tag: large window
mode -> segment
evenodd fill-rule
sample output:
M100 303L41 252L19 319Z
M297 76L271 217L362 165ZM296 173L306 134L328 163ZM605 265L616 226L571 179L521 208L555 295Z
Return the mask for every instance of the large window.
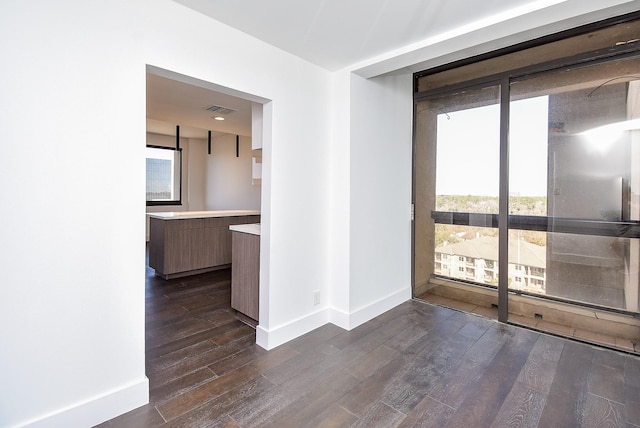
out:
M152 146L147 146L146 151L146 201L147 205L177 205L181 204L181 151L172 148Z
M566 38L527 49L416 75L414 268L415 294L441 286L442 280L476 286L499 296L501 320L507 317L508 296L526 296L633 316L640 314L640 72L639 22L628 19L621 24L575 33Z

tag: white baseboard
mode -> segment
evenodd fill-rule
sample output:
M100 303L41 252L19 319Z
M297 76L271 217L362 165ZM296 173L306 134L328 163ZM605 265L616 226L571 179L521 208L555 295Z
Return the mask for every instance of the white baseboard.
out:
M350 314L340 309L334 308L333 307L329 309L329 321L333 324L337 326L346 330L350 330Z
M411 288L407 287L349 313L333 308L327 308L269 330L258 324L256 330L256 343L267 350L272 349L291 340L303 335L329 322L346 330L350 330L370 320L404 302L411 299Z
M328 309L325 308L309 315L271 329L267 330L259 324L256 329L256 343L260 346L268 350L272 349L291 340L303 335L329 322Z
M332 309L330 315L330 321L336 325L347 330L350 330L380 315L406 301L410 300L412 295L410 286L390 294L374 302L368 304L352 311L348 314L343 311Z
M20 425L32 428L83 427L94 426L149 403L149 381L146 376L141 380L133 384L127 385L119 389L67 408L62 409L31 421Z

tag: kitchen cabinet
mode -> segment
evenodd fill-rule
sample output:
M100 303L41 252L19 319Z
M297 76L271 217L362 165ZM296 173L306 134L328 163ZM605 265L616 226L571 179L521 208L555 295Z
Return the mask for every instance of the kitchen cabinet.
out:
M196 274L227 267L232 263L232 237L229 229L231 225L255 223L260 221L259 211L243 210L236 211L217 211L158 213L148 214L150 219L149 266L153 268L157 276L167 279Z
M259 283L260 261L260 224L248 224L242 225L231 226L232 234L232 268L231 291L231 307L252 320L259 321Z

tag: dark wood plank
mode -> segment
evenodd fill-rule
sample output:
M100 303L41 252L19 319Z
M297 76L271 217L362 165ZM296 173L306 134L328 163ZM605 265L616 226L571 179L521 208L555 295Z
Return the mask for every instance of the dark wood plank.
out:
M462 403L466 398L469 390L473 389L495 356L510 336L501 325L495 325L494 327L486 331L484 335L480 338L476 342L448 373L445 377L440 379L428 393L429 396L449 407L456 409L460 407Z
M240 351L224 357L210 365L207 367L219 376L234 370L254 360L260 356L268 352L264 349L258 346L250 346Z
M351 425L355 428L384 427L394 427L400 424L405 417L404 414L389 406L381 402L375 404L362 418L360 418L355 424Z
M587 394L584 406L584 410L581 421L581 426L594 427L626 427L627 425L625 421L624 408L625 407L621 404L590 393Z
M146 353L146 357L148 360L157 358L163 355L183 349L184 347L199 343L210 339L211 336L215 334L215 330L218 326L210 328L210 330L206 330L199 333L184 337L184 338L170 342L163 343L162 345L152 346L147 343Z
M198 407L215 398L227 392L237 386L250 381L260 376L267 370L297 355L298 353L285 346L282 346L258 358L250 363L235 370L196 387L185 393L158 405L157 408L161 415L167 420L174 419L191 410Z
M190 312L182 306L176 305L171 305L163 309L153 310L147 310L146 323L147 329L156 327L161 325L166 322L169 322L174 319L178 319L183 316Z
M447 424L448 427L477 426L490 426L516 380L530 352L539 336L538 334L523 330L516 327L506 326L505 331L512 334L493 359L479 380L467 392L467 396L457 411L449 420Z
M208 329L168 342L157 344L152 341L147 343L147 359L152 359L157 358L163 355L183 349L185 347L208 340L213 342L219 335L223 335L232 330L240 328L244 326L244 324L237 320L235 320L229 323L221 325L213 325Z
M138 428L142 427L153 428L163 426L165 422L159 413L152 404L148 404L139 408L126 413L97 426L100 428Z
M428 392L444 378L449 370L463 357L473 342L465 343L454 342L449 340L441 340L435 348L428 348L428 352L424 352L417 355L401 376L396 377L395 381L387 388L381 400L393 408L407 414L427 396ZM438 334L436 337L443 337Z
M598 364L594 362L591 366L587 380L587 391L602 398L620 403L625 402L624 379L624 369L616 368L606 365Z
M303 354L313 350L321 343L323 343L344 332L345 330L332 324L327 324L289 342L288 346Z
M111 427L225 427L246 428L256 426L335 427L358 426L376 427L513 426L640 426L640 358L536 333L488 319L416 301L408 301L349 332L328 324L269 352L255 345L255 330L237 320L230 306L230 270L225 270L165 281L154 276L153 270L146 269L147 374L150 381L150 404L102 424Z
M306 372L322 362L329 356L334 355L340 351L324 342L314 348L312 352L308 352L299 355L293 358L285 365L278 366L271 369L264 373L265 377L275 384L281 384L293 378Z
M446 425L447 422L456 411L456 410L428 396L426 396L406 417L398 426L402 428L418 427L425 428L440 428Z
M428 332L428 331L425 325L421 325L414 321L412 322L408 322L407 326L400 332L384 342L384 346L399 352L401 352L416 342L422 339ZM412 321L408 315L407 320Z
M593 354L593 348L579 343L565 342L563 349L549 393L540 419L539 426L580 426L582 422L587 386L587 376L590 370Z
M515 427L537 427L546 399L546 395L520 382L516 382L504 401L498 413L491 426L492 428Z
M344 428L351 427L358 419L357 417L342 407L334 403L328 407L323 411L316 415L309 422L307 426L317 428Z
M191 318L187 318L169 326L164 327L162 331L162 336L152 338L147 342L151 348L158 347L201 332L213 329L214 325L206 321Z
M625 419L629 425L640 426L640 357L630 355L626 355L624 358L624 363L625 401Z
M393 322L375 329L362 330L354 335L347 337L343 336L338 339L345 347L320 359L317 363L309 366L281 384L279 388L264 398L261 402L255 403L249 408L243 408L230 416L243 426L253 426L272 417L279 411L300 398L300 391L307 391L312 384L314 388L321 383L353 362L363 357L389 338L400 331L404 327L405 322ZM324 346L333 348L335 336L326 342ZM281 367L286 371L288 365L284 363ZM304 358L311 356L314 352L308 352Z
M640 426L640 387L629 385L625 385L625 410L625 419L629 425L630 424Z
M249 326L243 323L236 328L231 329L224 333L211 338L212 342L218 345L224 345L235 341L244 337L255 337L255 330Z
M228 414L242 406L248 406L254 401L261 400L261 397L269 394L275 386L264 377L258 377L255 379L237 386L180 416L168 422L165 426L173 428L196 427L223 427L232 421L235 426L239 426Z
M341 398L338 402L341 406L359 417L363 415L381 399L387 389L406 368L410 363L409 359L405 358L394 358L358 385L352 389L350 393Z
M349 336L348 344L343 343L344 347L339 349L339 351L329 356L299 375L302 381L312 382L325 377L344 368L353 362L357 361L365 356L377 347L381 345L404 329L406 326L406 320L398 318L393 320L386 324L382 325L374 324L376 328L371 329L361 330L353 336ZM334 337L326 342L326 345L335 346ZM344 338L338 338L340 342Z
M432 352L437 349L444 340L440 335L431 332L422 336L416 341L401 352L398 358L393 359L383 366L374 372L355 388L346 396L342 398L339 402L344 408L359 416L365 413L380 400L387 393L393 388L403 388L401 378L419 355Z
M517 380L528 386L541 392L546 395L550 390L565 341L559 338L548 336L541 336L537 341L528 358Z
M328 340L329 344L339 349L343 349L349 345L354 343L365 337L373 332L383 324L375 320L372 321L359 326L352 330L348 331L344 331Z
M640 357L636 356L626 355L624 358L624 377L626 385L640 388Z
M263 425L296 428L307 426L314 416L322 412L328 407L335 402L336 398L342 396L359 383L359 380L344 371L340 371L327 378L322 382L317 384L312 388L307 388L306 390L298 391L298 398L283 408L265 421L254 426Z
M333 379L341 369L358 356L364 355L371 342L363 339L338 352L327 355L316 363L296 372L292 377L283 375L289 367L288 363L293 361L294 367L300 368L300 357L289 360L286 364L282 364L279 379L287 379L269 394L250 406L246 406L231 414L232 418L242 426L259 426L296 401L303 395L318 388L329 379ZM310 357L316 353L308 353L304 357ZM331 398L335 400L343 395L338 395ZM269 376L269 371L264 375ZM270 377L274 378L273 373Z
M592 361L594 364L598 364L613 368L623 373L625 369L626 357L629 355L616 352L611 352L610 350L601 348L594 347Z
M147 375L155 373L175 365L195 355L206 352L219 346L208 340L206 340L192 345L185 346L184 348L165 354L147 361L146 368Z
M147 374L152 385L161 384L167 381L182 377L201 368L205 367L227 356L241 351L247 347L252 345L255 340L251 335L244 338L226 345L213 348L208 351L193 355L183 359L178 363L156 372Z
M203 383L204 382L218 377L214 372L206 368L201 368L182 377L159 384L152 384L149 393L151 402L162 402L176 396L184 393Z
M355 361L347 366L346 371L350 374L359 379L365 379L392 359L397 357L400 354L396 351L383 345L378 347L357 361Z
M217 326L227 324L231 322L235 322L237 319L233 313L229 311L228 307L225 309L215 309L211 310L195 315L196 318L202 319L212 323Z

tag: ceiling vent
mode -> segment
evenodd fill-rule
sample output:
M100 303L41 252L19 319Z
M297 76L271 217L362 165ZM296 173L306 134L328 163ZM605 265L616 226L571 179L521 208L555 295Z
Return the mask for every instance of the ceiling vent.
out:
M218 115L227 115L236 111L238 111L237 110L230 108L217 105L213 105L204 109L207 110Z

